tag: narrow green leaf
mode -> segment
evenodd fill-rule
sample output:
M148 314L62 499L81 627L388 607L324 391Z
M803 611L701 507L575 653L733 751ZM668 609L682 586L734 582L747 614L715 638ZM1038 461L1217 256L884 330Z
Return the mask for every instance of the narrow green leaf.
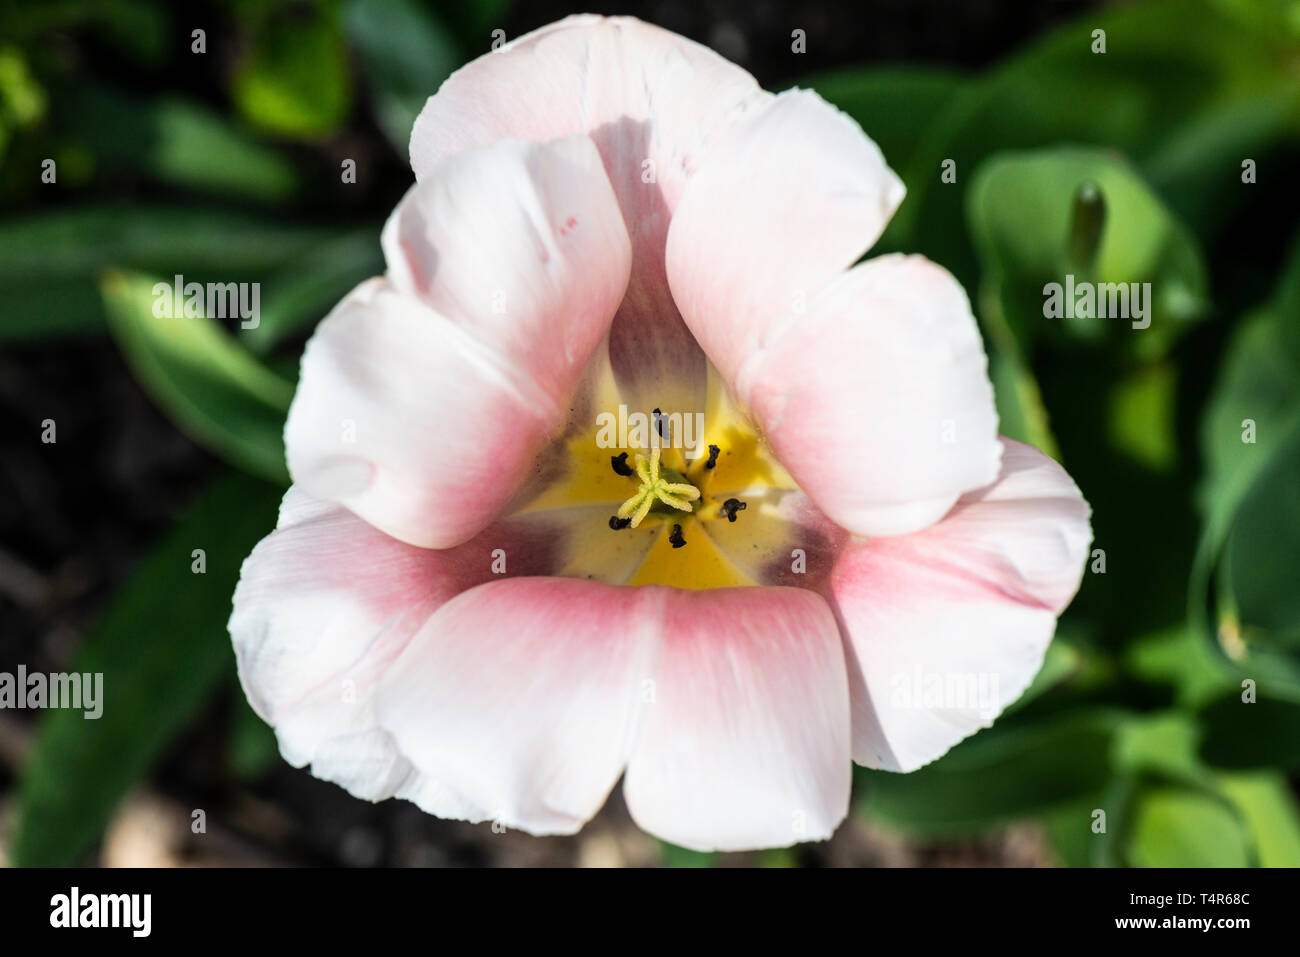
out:
M105 165L138 170L162 183L198 191L269 203L282 202L292 198L300 188L300 177L290 158L240 132L218 114L194 102L173 98L149 100L132 98L97 87L85 86L66 91L56 101L60 122ZM189 228L201 231L202 221L192 221Z
M52 710L44 714L18 786L18 822L13 859L18 866L66 866L76 863L98 837L119 800L152 765L203 706L230 668L232 657L226 624L240 565L255 543L273 526L280 490L249 477L231 474L213 483L161 544L137 567L67 670L103 674L103 714L95 721L72 709ZM194 573L196 548L203 549L206 573Z
M153 278L138 273L110 272L101 285L111 328L123 353L138 379L179 427L226 460L258 476L284 484L288 482L282 438L285 414L293 395L293 385L265 367L214 320L183 315L155 316L154 311L156 282Z
M0 294L6 305L0 312L0 342L105 332L104 313L98 285L102 271L114 266L158 273L168 279L179 273L190 279L252 280L288 262L298 260L338 236L322 229L280 224L202 207L99 205L38 214L0 223Z

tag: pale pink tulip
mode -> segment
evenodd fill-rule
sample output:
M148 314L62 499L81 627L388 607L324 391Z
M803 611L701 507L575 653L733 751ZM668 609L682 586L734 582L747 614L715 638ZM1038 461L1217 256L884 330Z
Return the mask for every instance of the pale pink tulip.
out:
M402 796L437 816L499 823L538 834L574 832L600 808L621 775L628 811L645 830L692 849L745 849L827 838L847 813L852 763L905 772L932 761L1020 696L1039 668L1059 614L1078 589L1090 536L1087 505L1065 471L1035 449L999 437L985 355L966 294L946 271L920 257L890 255L853 265L879 237L905 189L859 126L810 91L762 92L748 74L695 43L633 20L575 17L528 35L465 66L430 99L412 131L411 158L417 180L382 233L388 273L360 285L323 321L307 348L285 435L292 486L275 529L245 562L230 624L244 688L257 712L275 727L285 759L368 800ZM624 403L629 410L703 413L716 461L649 452L629 478L610 457L649 449L600 447L595 417ZM924 690L953 676L995 689L996 701L932 700Z

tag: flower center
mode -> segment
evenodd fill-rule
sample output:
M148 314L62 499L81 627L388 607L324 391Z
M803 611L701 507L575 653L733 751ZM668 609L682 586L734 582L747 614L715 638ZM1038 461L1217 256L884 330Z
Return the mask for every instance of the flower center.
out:
M630 585L665 585L696 590L768 583L795 560L791 550L810 546L802 530L792 524L788 496L797 492L797 486L768 450L757 430L736 406L712 369L702 414L670 408L639 411L628 407L609 373L597 368L588 395L576 402L567 429L543 450L512 514L535 516L545 529L548 574ZM803 578L788 576L793 584L803 584Z

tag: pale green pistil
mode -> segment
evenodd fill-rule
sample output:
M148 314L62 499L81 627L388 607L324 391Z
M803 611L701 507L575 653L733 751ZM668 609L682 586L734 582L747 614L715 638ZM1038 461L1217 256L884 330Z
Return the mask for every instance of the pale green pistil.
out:
M654 446L648 461L644 455L637 454L635 461L635 471L641 482L638 491L620 506L617 512L618 519L629 519L631 528L636 528L656 503L662 503L674 509L690 513L693 509L692 502L700 498L700 491L690 483L669 481L669 477L661 472L659 446Z

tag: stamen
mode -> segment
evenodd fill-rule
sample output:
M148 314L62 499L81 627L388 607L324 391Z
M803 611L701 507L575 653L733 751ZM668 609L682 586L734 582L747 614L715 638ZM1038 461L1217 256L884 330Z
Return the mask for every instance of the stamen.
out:
M670 438L664 431L664 424L669 418L662 413L660 408L655 408L652 412L655 429L661 438L666 440Z
M626 477L631 477L635 474L633 468L627 464L627 459L628 453L624 452L616 456L611 456L611 467L616 474Z
M674 524L668 540L674 549L682 547L686 544L682 531L681 524Z
M726 517L732 523L736 522L738 512L747 509L747 503L736 498L729 498L723 504L718 513L718 517Z
M613 530L620 530L626 528L630 525L630 519L620 518L616 515L609 518L609 527Z
M637 454L635 465L636 473L641 480L641 485L636 494L620 505L615 518L628 520L631 528L636 528L656 503L661 503L679 511L691 512L694 508L690 503L700 498L700 491L689 483L669 481L661 472L660 450L657 445L652 448L648 461L644 455ZM680 476L670 470L672 477Z
M708 446L709 452L709 456L705 464L705 469L711 469L715 468L720 451L720 447L716 445L711 444Z

